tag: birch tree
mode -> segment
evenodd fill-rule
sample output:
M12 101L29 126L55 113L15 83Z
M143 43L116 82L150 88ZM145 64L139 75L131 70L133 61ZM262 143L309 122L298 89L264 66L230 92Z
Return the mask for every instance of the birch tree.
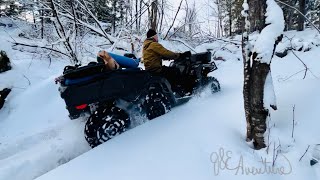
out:
M243 34L243 47L244 69L244 86L243 90L245 114L247 122L247 141L253 140L254 148L258 150L265 147L264 134L267 128L266 121L271 109L277 110L270 66L277 44L281 41L284 28L284 19L282 10L274 0L269 0L263 1L266 5L266 13L265 26L262 30L255 43L252 47L249 42L249 32L250 27L249 18L249 0L245 0L243 5L244 9L242 13L245 18L245 30Z

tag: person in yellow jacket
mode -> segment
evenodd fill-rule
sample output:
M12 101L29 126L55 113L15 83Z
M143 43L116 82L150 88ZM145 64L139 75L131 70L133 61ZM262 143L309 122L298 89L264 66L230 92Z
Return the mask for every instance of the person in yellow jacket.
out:
M158 36L155 30L150 29L147 33L147 38L144 42L143 45L143 49L142 53L143 57L143 61L145 68L145 70L150 72L153 74L162 76L166 78L170 83L170 84L175 85L177 80L181 75L179 69L171 67L163 66L162 64L162 60L176 60L176 59L185 57L191 55L190 51L188 51L184 53L176 53L169 50L163 47L158 41Z

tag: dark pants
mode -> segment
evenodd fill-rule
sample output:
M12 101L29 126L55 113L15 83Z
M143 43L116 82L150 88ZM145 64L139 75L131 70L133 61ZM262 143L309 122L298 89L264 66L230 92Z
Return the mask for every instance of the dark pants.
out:
M161 71L160 74L160 75L164 77L168 80L171 85L172 86L174 87L178 85L180 77L181 77L181 73L180 73L179 69L172 67L163 66Z

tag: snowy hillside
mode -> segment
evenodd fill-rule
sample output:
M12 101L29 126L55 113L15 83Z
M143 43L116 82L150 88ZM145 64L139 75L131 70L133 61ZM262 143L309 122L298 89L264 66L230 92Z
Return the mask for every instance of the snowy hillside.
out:
M207 43L195 48L199 52L212 48L215 57L221 57L227 61L217 61L218 70L212 73L220 82L223 91L213 95L208 90L202 93L183 106L177 107L167 114L132 129L93 149L88 146L83 134L84 119L69 120L67 111L58 91L58 86L54 84L54 78L60 75L63 68L69 62L62 60L53 59L51 63L46 59L40 59L32 54L13 50L7 41L11 38L1 31L0 48L6 51L12 60L13 70L0 74L0 89L8 86L13 88L13 92L9 96L4 108L0 110L0 180L27 180L36 179L40 180L73 179L77 180L92 179L162 179L202 179L272 179L320 179L320 164L310 167L309 163L314 145L320 143L319 130L320 126L319 117L320 98L318 94L320 87L319 79L320 75L320 37L316 35L316 31L307 30L303 32L287 32L286 37L293 38L292 43L299 50L299 46L309 51L295 51L296 55L301 58L310 70L304 79L304 66L291 51L285 58L275 57L272 62L272 75L274 80L278 106L278 110L271 112L271 117L269 123L270 135L266 137L269 148L258 151L253 150L251 144L245 142L246 121L244 115L242 91L243 81L243 66L240 47L222 42ZM187 50L185 46L170 42L163 42L165 46L173 50L182 51ZM280 52L291 44L285 38L276 51ZM276 159L273 171L264 172L265 165L260 161L267 161L266 168L272 167L273 159ZM295 104L294 118L296 123L292 139L293 109ZM252 170L261 169L261 175L254 176ZM311 145L305 156L299 161L309 145ZM231 41L239 42L240 36Z

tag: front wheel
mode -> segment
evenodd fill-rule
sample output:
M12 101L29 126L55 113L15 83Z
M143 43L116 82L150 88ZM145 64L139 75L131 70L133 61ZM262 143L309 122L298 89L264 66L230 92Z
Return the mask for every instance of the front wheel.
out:
M214 93L219 92L221 89L219 81L215 78L213 77L208 77L208 81L211 92Z
M96 110L94 114L91 115L85 125L85 131L84 129L85 137L85 138L91 147L93 148L111 139L115 136L120 134L127 130L130 124L130 119L128 114L123 110L117 107L113 107L109 108Z

